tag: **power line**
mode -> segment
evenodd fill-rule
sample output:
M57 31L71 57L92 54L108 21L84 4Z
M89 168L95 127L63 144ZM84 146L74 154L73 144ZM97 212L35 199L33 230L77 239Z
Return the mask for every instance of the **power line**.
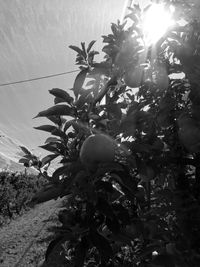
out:
M45 79L58 76L64 75L80 71L78 70L71 70L73 71L69 71L61 73L53 74L45 76L38 77L24 80L17 81L6 83L0 84L0 87L5 86L17 84L22 83L33 81L44 79Z

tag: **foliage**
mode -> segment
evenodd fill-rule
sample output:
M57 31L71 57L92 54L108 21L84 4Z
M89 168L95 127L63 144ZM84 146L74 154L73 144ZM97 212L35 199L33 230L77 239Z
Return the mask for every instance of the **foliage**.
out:
M36 192L40 191L46 182L44 178L29 174L19 173L13 173L5 171L0 173L0 224L3 224L6 220L6 218L13 218L14 215L17 214L19 215L22 210L27 208L32 198Z
M80 69L70 93L62 89L55 88L49 91L54 97L55 105L39 113L36 117L46 117L54 124L38 126L37 129L50 132L52 137L48 138L42 147L50 152L39 168L51 162L55 157L61 157L60 163L64 165L55 170L45 191L35 196L34 200L39 202L67 195L66 209L58 215L62 226L57 228L57 239L50 243L46 256L47 260L59 242L63 243L66 266L199 266L200 214L199 204L200 200L200 126L199 121L200 99L199 86L200 56L199 51L200 29L198 21L192 21L183 26L177 23L153 46L146 48L141 27L141 9L135 5L128 16L133 23L128 28L126 24L112 23L111 27L112 33L103 37L105 58L101 63L94 62L94 57L98 52L90 50L95 43L93 40L86 49L85 43L81 43L81 47L69 46L77 53L76 62ZM111 162L97 162L94 168L86 168L79 156L82 145L89 135L103 133L116 141L115 161ZM186 5L184 1L167 1L176 5L179 16L185 15ZM174 75L184 73L183 77ZM174 20L179 18L174 14Z

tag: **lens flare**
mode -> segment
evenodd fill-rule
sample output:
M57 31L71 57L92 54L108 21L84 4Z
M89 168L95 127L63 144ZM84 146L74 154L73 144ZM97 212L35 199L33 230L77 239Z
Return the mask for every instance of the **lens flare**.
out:
M172 7L168 10L165 9L164 5L160 4L152 4L147 11L145 11L143 19L143 30L144 34L145 42L147 45L151 45L157 42L166 32L169 28L169 27L173 25L172 14L175 11Z

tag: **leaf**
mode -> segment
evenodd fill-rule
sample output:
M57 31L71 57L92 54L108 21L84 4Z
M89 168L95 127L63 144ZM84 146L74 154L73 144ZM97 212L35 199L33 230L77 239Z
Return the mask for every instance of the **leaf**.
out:
M54 115L58 116L62 116L64 115L68 116L72 116L73 115L72 108L66 105L57 105L53 106L43 111L39 112L37 116L33 118L41 117L56 116Z
M70 45L69 48L70 48L76 52L80 55L84 56L84 54L82 50L78 47L76 46Z
M92 58L96 55L100 54L99 53L98 51L91 51L90 53L89 51L88 58L92 57L90 58Z
M81 89L79 93L80 95L80 97L78 99L76 103L76 107L79 109L82 109L82 106L86 103L92 103L93 101L93 97L94 99L93 94L94 90L92 89Z
M74 80L73 90L76 97L77 98L82 87L84 83L86 76L88 72L88 69L84 69L80 71L76 77L75 82Z
M51 134L57 136L58 136L64 139L67 137L65 133L61 130L60 129L56 129L52 131Z
M39 146L39 147L51 152L59 152L59 151L56 144L54 143L55 144L49 143L41 146Z
M55 124L61 126L62 124L62 118L60 116L56 115L52 116L47 116L47 120L48 119L54 123Z
M114 36L118 36L118 32L117 25L114 23L112 23L111 27L112 33L113 31Z
M103 37L103 43L112 43L113 44L114 43L114 39L112 38L114 37L113 34L111 38L111 36L104 36L103 34L102 39Z
M18 162L21 163L29 163L29 159L25 158L21 158L21 160L20 158Z
M27 154L23 155L23 157L28 159L29 160L37 159L37 157L31 154Z
M52 154L45 156L41 161L42 163L42 167L47 164L49 163L54 159L60 155L58 154Z
M63 98L55 97L54 102L55 106L57 104L66 102Z
M60 245L60 241L63 240L63 236L60 236L58 237L49 243L48 247L45 254L45 261L47 261L49 256L58 244L59 245Z
M56 142L60 142L61 140L55 137L48 137L45 142L46 143Z
M92 88L95 84L95 80L91 80L87 82L86 86L89 86L87 87L92 86Z
M63 132L66 132L72 125L75 120L74 119L66 122L64 127Z
M87 56L86 50L85 47L85 42L81 42L82 49L84 58L88 57Z
M54 178L58 178L60 176L64 174L67 174L69 171L69 166L67 165L68 166L63 166L55 170L52 176Z
M90 233L90 237L93 244L98 250L100 254L101 258L101 261L102 259L103 263L108 262L110 258L111 258L113 254L112 247L110 245L108 240L97 232L98 231L92 231L91 229Z
M94 40L90 42L87 49L87 53L89 53L92 47L96 41L97 40Z
M73 99L65 90L57 88L52 88L54 89L49 90L50 94L54 95L56 98L62 99L68 103L69 105L73 100Z
M40 130L48 132L52 132L53 130L58 129L54 126L52 125L41 125L43 126L34 127L34 129Z
M45 189L43 189L34 195L34 196L31 201L38 204L41 203L54 199L57 199L59 196L62 197L63 187L56 187L55 186Z
M21 149L25 154L32 155L30 151L25 147L24 146L20 146Z

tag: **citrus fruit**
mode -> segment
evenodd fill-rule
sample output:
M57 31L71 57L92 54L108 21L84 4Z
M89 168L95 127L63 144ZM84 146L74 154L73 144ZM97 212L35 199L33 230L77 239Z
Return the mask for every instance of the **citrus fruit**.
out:
M85 166L90 169L91 168L95 166L96 164L101 163L110 162L114 161L115 157L116 142L110 137L104 134L96 134L88 137L83 143L80 152L80 159L84 166Z

